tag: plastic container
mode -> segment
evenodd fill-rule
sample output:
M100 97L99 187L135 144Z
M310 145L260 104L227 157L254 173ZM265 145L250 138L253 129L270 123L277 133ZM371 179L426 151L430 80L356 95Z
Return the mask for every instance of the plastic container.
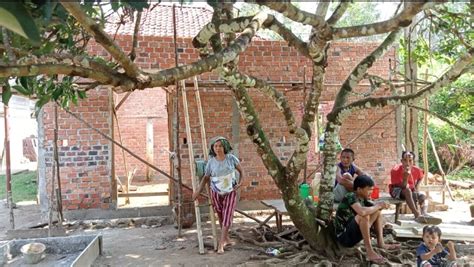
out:
M267 248L266 253L269 255L273 256L277 256L281 254L281 252L277 249L273 248L269 247L271 248Z
M316 195L314 195L313 198L313 202L315 203L319 203L319 197Z
M304 183L299 186L299 193L301 198L304 199L308 198L310 195L310 191L311 187L308 184Z
M26 244L21 247L21 251L24 259L27 264L35 264L42 260L44 257L44 252L46 248L46 246L42 243L29 243L27 244Z
M379 198L380 190L379 192L379 187L375 185L372 191L371 198L373 199L377 199Z

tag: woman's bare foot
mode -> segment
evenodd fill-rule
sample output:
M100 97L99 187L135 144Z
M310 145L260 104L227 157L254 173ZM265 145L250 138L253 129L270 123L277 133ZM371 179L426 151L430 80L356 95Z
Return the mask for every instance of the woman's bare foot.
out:
M223 254L224 252L224 248L225 244L220 244L218 247L217 254Z
M224 247L229 246L233 246L237 243L231 240L232 239L227 239L224 243L223 245Z

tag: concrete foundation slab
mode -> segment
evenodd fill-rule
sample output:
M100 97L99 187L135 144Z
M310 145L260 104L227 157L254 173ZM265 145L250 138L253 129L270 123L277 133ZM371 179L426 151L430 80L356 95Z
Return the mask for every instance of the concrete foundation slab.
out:
M54 266L86 267L92 264L98 256L102 254L102 236L98 235L84 235L82 236L54 237L17 240L13 240L0 247L0 266L25 266L26 264L20 250L23 245L34 242L46 244L45 259L34 265L39 267Z

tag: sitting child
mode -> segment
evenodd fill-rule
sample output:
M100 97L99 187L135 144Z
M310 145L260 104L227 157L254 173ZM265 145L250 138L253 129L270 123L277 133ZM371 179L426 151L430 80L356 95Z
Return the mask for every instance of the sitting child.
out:
M378 247L386 249L396 249L400 248L400 244L385 244L383 237L383 219L381 210L389 207L388 203L380 202L373 204L368 200L374 186L374 182L371 177L365 175L361 175L356 177L353 183L353 192L347 193L339 205L337 209L335 221L335 231L338 242L345 247L353 247L363 239L367 254L367 260L377 264L383 264L385 261L384 257L376 253L372 246L370 238L370 229L373 225L377 236L377 243Z
M417 257L417 267L428 267L433 266L447 267L456 266L456 253L454 248L454 244L451 240L447 243L448 251L444 249L440 242L441 234L442 233L439 227L432 225L434 226L425 226L423 229L423 242L419 246L416 251Z
M341 151L340 157L341 162L337 164L335 186L333 191L334 193L334 202L341 202L344 196L349 192L353 192L353 182L355 177L359 175L365 175L366 173L361 170L358 166L354 164L355 156L355 152L351 149L347 148Z

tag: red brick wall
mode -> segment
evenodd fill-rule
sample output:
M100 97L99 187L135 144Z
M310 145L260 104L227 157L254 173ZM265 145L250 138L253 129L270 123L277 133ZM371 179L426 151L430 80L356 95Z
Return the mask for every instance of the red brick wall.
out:
M168 117L166 107L166 94L164 90L160 88L152 88L146 90L136 91L131 94L119 108L117 112L118 122L114 121L115 125L114 131L115 139L120 141L119 134L119 129L123 145L142 158L146 159L146 127L148 119L153 125L153 130L154 136L153 141L154 145L153 156L153 164L169 174L169 155L168 150L169 146L168 139ZM127 166L129 170L138 169L135 175L137 178L146 176L146 169L145 165L125 152ZM116 145L115 160L116 175L121 176L125 176L122 150ZM115 104L116 106L126 94L122 94L115 97Z
M148 117L154 124L154 163L165 171L169 170L168 155L165 151L168 147L167 119L165 97L165 90L155 89L133 92L118 111L120 131L125 145L140 156L145 157L145 128ZM306 65L306 80L311 81L311 64L306 58L299 56L297 52L282 42L255 41L241 57L239 63L241 71L274 82L302 82ZM382 183L387 177L391 166L397 162L395 126L395 118L393 113L350 146L356 150L356 163L368 172L376 177L378 183ZM73 166L69 169L63 169L64 184L69 183L64 190L66 207L70 209L94 207L107 208L110 194L110 171L107 166L96 163L98 167L89 165L84 172L85 166ZM329 51L329 62L326 72L325 84L320 110L326 114L331 108L335 93L353 67L367 54L375 48L376 44L333 43ZM246 175L240 199L253 200L279 197L279 193L257 154L254 146L247 137L244 122L240 118L240 140L239 153ZM222 86L218 88L201 88L201 95L208 139L217 135L222 135L232 139L232 97L230 91ZM271 101L252 88L250 91L262 124L277 155L285 162L290 157L294 147L294 139L288 134L286 125L282 116ZM172 38L154 37L139 37L136 62L144 69L161 69L174 66L174 51ZM363 131L389 109L360 111L352 115L344 122L341 134L341 141L343 145ZM99 125L110 133L107 96L99 92L99 96L92 94L75 109L84 112L89 119L101 121ZM102 150L110 151L110 144L70 118L63 119L73 125L74 132L68 133L67 138L75 142L81 141L78 147L86 157L96 142L100 144ZM194 97L194 93L190 91L188 96L195 155L202 158L199 125ZM183 115L180 115L180 149L182 160L182 174L185 183L190 184L189 163L187 145L183 143L186 136ZM197 60L198 54L191 46L190 39L178 38L180 64ZM285 91L298 121L301 117L303 92L299 91ZM371 68L370 72L387 78L389 59L395 55L393 50ZM124 176L123 161L120 148L116 148L115 161L117 175ZM129 169L138 168L138 176L143 176L145 167L130 156L126 156ZM118 44L129 52L131 45L131 36L118 37ZM314 144L309 155L309 172L316 167L318 157L314 152ZM219 80L214 72L200 75L199 80ZM90 51L102 55L108 55L99 46L93 44ZM364 92L368 90L367 82L363 82L356 92ZM115 105L122 99L123 94L115 97ZM51 128L51 121L46 120L44 124ZM79 157L78 152L74 152L70 157ZM118 140L117 127L114 136ZM356 99L358 95L353 95L350 100ZM279 91L290 88L279 87Z
M58 137L61 186L62 190L63 208L67 210L98 208L106 209L110 208L111 196L110 142L65 112L58 110ZM110 134L110 127L109 94L107 90L93 91L88 92L88 98L71 107L70 111L79 114L85 120L106 134ZM45 126L45 138L43 146L45 147L46 175L49 185L51 181L51 175L53 158L54 114L54 106L50 103L44 107L43 121ZM48 185L48 191L52 188Z

